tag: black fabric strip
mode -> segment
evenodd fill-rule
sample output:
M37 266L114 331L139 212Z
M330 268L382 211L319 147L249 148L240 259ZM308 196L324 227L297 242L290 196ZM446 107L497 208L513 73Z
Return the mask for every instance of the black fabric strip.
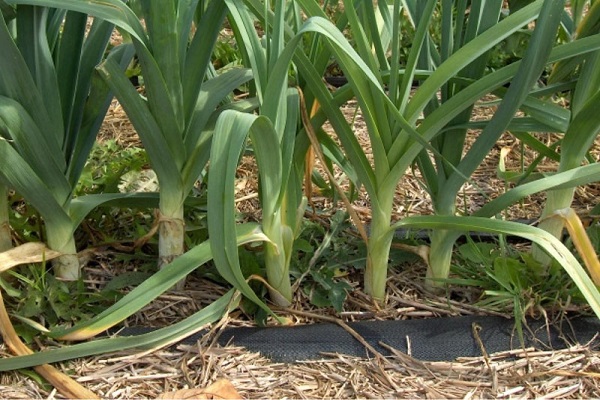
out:
M461 316L453 317L391 321L362 321L347 324L384 355L389 355L388 351L378 343L382 342L405 353L409 352L415 358L426 361L452 361L459 357L473 357L482 355L481 346L473 332L473 324L481 326L478 335L487 354L521 348L520 342L514 328L514 320L489 316ZM227 328L218 339L220 345L231 344L244 347L253 352L258 352L276 362L292 362L323 358L322 353L339 353L352 356L365 357L370 356L366 348L339 325L327 323L288 327L248 328ZM542 321L528 319L525 331L525 346L545 350L566 348L576 343L587 343L600 333L600 321L595 318L587 318L563 319L559 325L548 326ZM148 329L138 328L126 328L120 335L130 335L144 333ZM205 332L201 332L182 340L183 344L194 344ZM596 340L591 346L598 348L600 341Z

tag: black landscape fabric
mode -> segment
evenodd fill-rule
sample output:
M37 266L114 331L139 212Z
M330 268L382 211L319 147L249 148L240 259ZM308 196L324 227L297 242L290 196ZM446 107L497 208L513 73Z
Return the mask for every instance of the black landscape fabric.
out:
M452 361L460 357L482 357L482 347L488 354L522 348L513 319L490 316L459 316L424 319L352 322L347 324L383 355L390 355L389 351L378 343L383 343L415 358L425 361ZM229 344L246 348L250 351L258 352L276 362L292 362L324 358L324 353L336 353L365 358L373 356L363 345L339 325L330 323L318 323L289 327L234 327L225 329L218 338L219 345ZM578 343L591 345L592 349L600 349L600 320L592 317L581 317L570 319L565 317L558 323L548 325L545 321L530 319L523 325L525 346L543 350L563 349ZM119 335L126 336L147 333L154 328L130 327L118 331ZM202 331L180 341L185 344L195 344L207 331ZM473 323L479 327L477 335L473 331Z
M481 346L472 330L474 323L482 328L477 332L487 354L521 348L521 344L516 333L514 320L499 317L481 316L455 317L393 321L369 321L349 323L351 327L380 352L385 355L389 355L388 351L378 344L381 342L421 360L428 361L451 361L459 357L482 356ZM248 328L231 328L224 331L219 338L219 343L223 345L230 343L260 353L276 362L290 362L322 358L322 353L340 353L353 356L368 357L368 352L363 345L337 324L324 323L290 327ZM569 320L565 318L560 324L548 326L544 321L529 320L524 328L525 346L544 350L565 348L575 343L589 343L600 331L600 321L595 318L580 318ZM198 337L187 338L186 342L194 342ZM410 353L408 348L410 342Z

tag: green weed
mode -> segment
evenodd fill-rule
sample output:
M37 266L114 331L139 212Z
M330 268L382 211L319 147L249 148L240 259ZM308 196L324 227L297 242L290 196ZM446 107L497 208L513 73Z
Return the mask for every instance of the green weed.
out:
M290 273L295 279L294 287L301 287L303 292L313 305L320 307L333 307L337 312L341 312L348 293L352 290L352 285L348 282L347 277L352 270L364 268L366 257L366 250L355 237L348 234L349 225L347 213L338 210L331 218L328 231L321 223L310 222L306 223L300 238L295 241L293 253L299 255L291 262Z
M118 193L120 185L124 176L128 173L135 172L140 172L144 167L148 165L148 160L144 150L137 147L124 147L120 145L113 139L96 143L86 164L83 171L77 187L76 194L80 195L84 194L107 193Z
M456 257L451 269L454 276L447 280L449 284L470 287L480 293L474 304L485 309L511 314L515 317L517 331L522 339L523 331L522 323L526 316L537 317L563 311L573 304L584 304L585 300L576 286L561 266L556 261L547 267L538 262L526 251L520 251L503 242L478 242L468 239L466 243L459 246Z
M50 328L59 325L68 325L77 321L88 319L98 314L120 297L120 294L115 291L107 292L98 292L89 290L83 280L69 282L58 280L45 265L40 266L30 264L7 272L0 281L0 285L6 294L6 301L19 322L15 325L15 329L26 342L30 342L39 332L40 327Z

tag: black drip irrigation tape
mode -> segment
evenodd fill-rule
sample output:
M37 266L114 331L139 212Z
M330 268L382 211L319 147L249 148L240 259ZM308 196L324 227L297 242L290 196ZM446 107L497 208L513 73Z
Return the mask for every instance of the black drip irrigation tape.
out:
M460 316L425 319L351 322L347 324L383 355L391 355L382 343L422 361L452 361L460 357L473 357L482 356L484 350L488 354L522 348L516 332L514 319L490 316ZM258 352L275 362L292 362L324 358L322 353L337 353L359 357L372 357L368 350L342 327L331 322L289 327L248 328L244 327L225 329L218 338L219 345L234 345L244 347L249 351ZM595 338L600 332L600 319L588 317L570 319L564 318L559 325L548 325L543 321L529 319L524 327L525 347L534 347L541 350L564 349L577 343L586 344L591 343L592 348L598 348L600 341ZM131 335L145 333L152 329L133 327L122 330L119 335ZM207 332L200 332L180 341L184 344L193 344ZM474 324L480 328L474 334Z

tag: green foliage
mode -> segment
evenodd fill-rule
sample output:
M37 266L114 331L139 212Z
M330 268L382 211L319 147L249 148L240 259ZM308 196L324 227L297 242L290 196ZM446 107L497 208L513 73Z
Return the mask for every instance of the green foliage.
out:
M76 191L77 195L100 193L118 193L120 185L125 174L128 173L141 171L143 167L148 166L148 160L145 152L142 148L134 147L121 147L114 139L96 143L92 150L78 182Z
M332 215L329 232L326 232L321 223L310 223L303 229L302 234L294 245L298 258L292 261L290 273L296 278L295 287L301 286L304 293L313 305L320 307L333 307L337 312L341 312L347 295L353 288L347 281L348 274L359 268L363 267L365 259L365 249L356 238L344 233L349 227L346 213L339 211Z
M233 40L223 37L215 45L215 47L212 58L212 62L215 69L224 71L230 68L240 67L242 64L242 55L239 49Z
M7 295L6 300L15 314L19 316L20 323L16 326L17 332L29 342L39 332L31 321L46 327L51 327L61 324L71 324L77 321L88 319L99 313L123 295L116 291L97 292L87 289L83 281L67 282L59 280L49 273L44 264L41 269L38 265L27 265L15 270L11 270L5 275L0 284Z
M93 76L94 66L105 57L112 60L120 70L133 56L131 46L122 45L105 54L113 25L100 19L95 20L86 35L87 14L61 11L44 7L22 6L18 8L15 38L9 30L4 19L0 19L0 47L5 55L1 60L3 77L0 81L0 150L4 162L0 166L0 180L2 184L14 189L36 208L44 220L49 247L64 254L53 261L56 275L65 279L77 279L80 274L73 234L84 215L78 214L73 205L73 195L79 178L111 99L107 86Z
M573 77L577 77L574 86L570 85L568 119L563 129L564 134L560 146L560 160L557 172L564 172L579 167L587 158L588 151L597 138L600 131L600 116L597 111L600 100L600 49L579 55L555 63L549 83L559 87L571 81ZM545 217L551 216L558 210L570 207L575 191L575 187L565 189L548 191L540 226L558 238L562 234L563 220ZM600 3L596 2L591 7L585 18L577 26L577 38L564 46L574 45L583 40L596 36L600 33ZM534 246L533 253L537 260L548 263L548 258ZM544 102L547 108L553 105L551 97Z
M551 309L566 305L573 301L580 303L583 299L582 294L561 267L555 261L548 270L540 263L534 260L531 255L526 252L516 250L508 245L503 246L498 242L475 242L471 240L465 244L458 246L457 258L452 267L452 271L459 278L448 280L454 284L466 285L482 291L482 295L477 304L504 312L517 312L516 317L532 314L536 314L543 309Z
M450 270L457 276L445 281L450 284L470 287L474 290L481 292L480 298L475 299L475 304L483 308L511 314L515 317L516 326L521 342L523 341L523 323L526 316L544 317L546 313L558 312L574 303L581 304L585 301L577 286L560 265L555 260L549 268L537 261L527 252L518 251L501 242L475 242L471 240L458 247L457 259Z

